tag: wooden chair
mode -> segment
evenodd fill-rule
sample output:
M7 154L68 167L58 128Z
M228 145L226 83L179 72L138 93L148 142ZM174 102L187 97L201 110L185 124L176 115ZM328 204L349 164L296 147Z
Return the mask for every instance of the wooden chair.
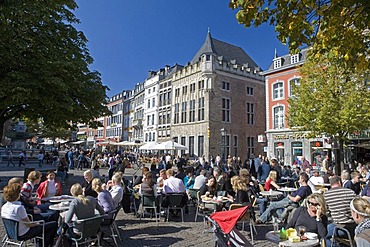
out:
M6 235L3 240L2 242L2 246L5 246L9 244L20 246L22 247L24 244L26 240L32 240L41 239L42 241L42 246L46 245L45 244L44 242L45 230L44 232L45 222L42 220L29 222L32 223L37 223L42 224L43 229L41 237L39 236L35 236L31 237L28 239L24 239L18 235L19 226L19 222L11 219L2 218L2 219L6 233Z
M244 215L243 214L242 218L237 221L242 223L242 231L244 231L244 224L249 222L251 238L252 244L254 244L254 237L253 230L257 236L257 233L254 222L253 218L250 216L250 212L246 211ZM239 208L244 206L241 204L231 204L229 208L229 210L233 210ZM256 198L252 204L252 208L254 206L253 203L255 204L256 200Z

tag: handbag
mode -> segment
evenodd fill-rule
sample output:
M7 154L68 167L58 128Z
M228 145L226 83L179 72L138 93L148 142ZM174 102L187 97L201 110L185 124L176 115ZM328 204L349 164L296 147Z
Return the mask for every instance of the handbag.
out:
M57 240L54 245L54 247L70 247L71 245L69 241L69 240L65 234L62 234L58 236Z

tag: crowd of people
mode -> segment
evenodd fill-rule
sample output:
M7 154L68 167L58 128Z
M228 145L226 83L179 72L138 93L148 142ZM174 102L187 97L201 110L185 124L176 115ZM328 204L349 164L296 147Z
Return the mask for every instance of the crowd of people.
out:
M192 192L198 191L203 201L220 196L228 199L226 203L220 203L214 210L228 210L231 204L250 205L248 212L257 224L279 223L288 228L293 227L305 226L308 232L314 232L330 246L334 229L339 224L350 232L351 238L355 240L358 246L370 246L370 189L368 184L370 177L369 164L360 164L353 170L345 170L340 174L334 174L330 166L319 170L302 157L302 163L283 167L276 158L269 159L262 156L254 157L243 162L238 157L228 157L224 163L218 155L207 162L203 156L191 163L184 157L173 158L170 154L160 157L140 157L150 164L141 166L141 174L133 178L132 185L133 194L130 201L133 205L133 210L137 211L141 196L151 196L158 197L158 203L163 209L170 205L169 196L173 193L182 194L181 206L185 206L185 213L189 213L188 201L194 199ZM123 201L124 194L131 185L123 180L126 167L133 162L133 158L126 153L96 153L94 149L87 154L83 151L69 149L65 156L58 158L56 171L48 172L45 181L41 182L41 172L31 171L25 184L20 178L12 178L4 189L4 202L1 212L2 218L9 218L20 222L20 234L24 239L41 233L38 225L26 224L27 213L32 214L34 220L41 219L48 223L46 246L51 246L58 232L66 232L70 237L80 233L74 220L92 217L96 210L104 216L103 224L108 224L112 218L112 213ZM61 213L49 209L50 203L43 199L60 195L65 182L66 171L71 169L84 169L84 180L71 186L70 193L74 198L66 212ZM274 197L266 197L260 192L278 190L284 187L296 187L295 191ZM99 169L105 165L108 169L107 174L100 174ZM178 212L174 210L169 213L178 217ZM56 175L62 177L61 182L55 180ZM339 236L344 236L344 232L338 231ZM34 191L38 197L31 196Z

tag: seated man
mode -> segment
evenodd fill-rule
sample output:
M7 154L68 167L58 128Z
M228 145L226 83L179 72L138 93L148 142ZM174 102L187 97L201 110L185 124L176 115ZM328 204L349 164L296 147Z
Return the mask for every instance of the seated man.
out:
M163 194L167 195L173 193L182 193L184 194L183 199L181 205L185 205L187 204L188 197L186 193L186 190L184 184L182 180L174 177L174 171L171 169L166 170L167 178L163 183ZM166 208L167 207L169 206L169 198L166 196L165 197L162 203L162 207ZM188 209L186 205L185 213L188 213Z
M346 188L342 187L341 180L340 176L332 176L330 180L331 189L324 194L324 196L327 206L332 218L333 223L328 224L328 233L326 237L326 246L331 246L331 238L336 224L340 224L344 226L344 228L348 230L352 238L354 237L356 224L351 216L351 211L350 204L351 200L357 197L353 190ZM344 236L344 233L340 231L339 234Z
M308 184L310 187L312 192L314 193L318 190L315 186L319 185L324 183L324 180L322 176L320 176L319 172L320 171L316 169L312 171L312 177L309 179Z
M273 201L262 215L261 214L258 221L257 219L257 223L264 223L268 221L272 215L276 213L280 216L280 212L278 212L278 209L281 209L287 206L291 205L295 207L298 207L300 202L304 200L307 196L309 196L312 192L310 188L307 184L308 180L308 176L306 173L302 172L299 177L299 181L301 185L299 189L286 197L278 201Z

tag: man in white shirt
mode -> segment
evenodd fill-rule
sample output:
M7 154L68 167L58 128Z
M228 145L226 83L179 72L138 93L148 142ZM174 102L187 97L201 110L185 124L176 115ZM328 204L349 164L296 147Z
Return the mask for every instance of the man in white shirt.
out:
M188 197L186 193L186 189L182 180L174 177L174 171L171 169L166 170L167 178L163 183L163 191L166 196L163 201L162 203L162 207L165 208L169 206L170 204L169 197L167 196L168 194L179 193L183 193L183 197L181 202L181 206L188 205L187 204L188 198ZM188 207L186 206L185 211L185 213L188 213ZM169 212L172 214L177 215L177 212Z
M200 175L198 175L195 179L193 189L198 189L198 190L206 183L207 179L205 176L206 172L206 170L202 169L200 173Z
M118 207L119 203L121 203L123 196L122 178L120 175L114 174L116 175L113 175L111 183L111 188L109 191L113 199L115 208L116 207Z
M313 170L313 173L311 177L308 182L308 184L310 187L312 191L312 193L316 192L318 190L315 187L315 185L319 185L324 183L324 180L322 176L320 176L319 171L320 170Z

